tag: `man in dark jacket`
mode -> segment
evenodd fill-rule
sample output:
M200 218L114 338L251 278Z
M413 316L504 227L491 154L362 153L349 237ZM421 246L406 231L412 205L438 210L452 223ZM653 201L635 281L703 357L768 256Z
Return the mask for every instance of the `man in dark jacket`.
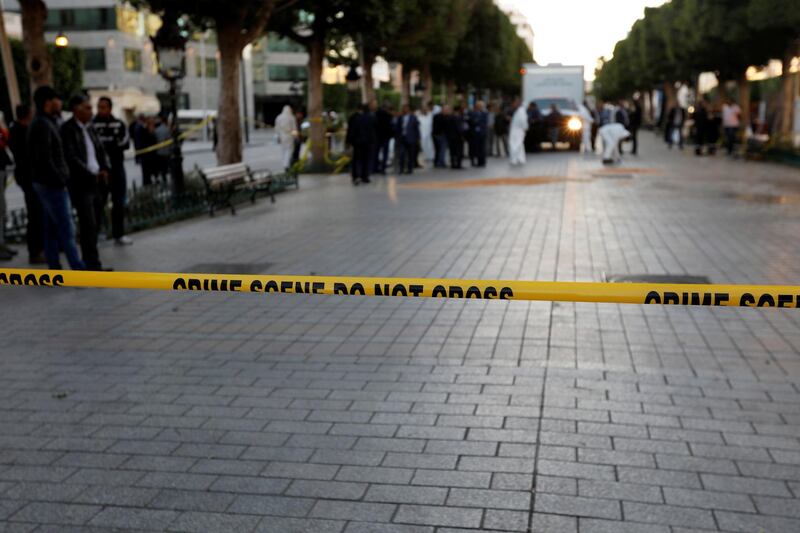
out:
M105 220L105 210L110 192L112 204L111 219L112 234L116 245L129 245L134 242L124 234L125 207L127 187L124 160L124 152L130 147L130 140L126 125L112 114L113 103L109 97L101 97L98 102L98 112L92 122L92 126L108 157L110 168L108 183L100 182L96 214L98 222Z
M486 141L488 126L488 116L485 110L485 105L483 101L476 102L474 110L469 115L470 139L470 158L472 166L483 167L486 165Z
M353 185L357 185L361 182L370 183L369 177L372 163L372 155L377 139L375 118L366 104L362 105L349 119L346 140L347 145L351 146L353 153L351 163Z
M100 261L97 243L96 199L100 182L108 182L110 165L104 149L91 126L92 109L88 96L79 95L72 98L68 104L74 116L61 127L61 132L65 157L69 168L70 178L68 184L71 199L78 215L81 250L83 259L89 270L104 270Z
M37 111L28 131L28 152L31 165L31 176L33 188L39 197L43 210L45 256L50 269L60 270L59 249L64 250L72 270L85 270L85 264L81 259L76 246L67 185L70 176L58 127L58 119L61 113L62 104L56 92L50 86L41 86L34 92L34 100Z
M638 151L638 130L641 128L643 116L642 106L639 100L635 99L632 104L632 108L628 116L629 122L628 130L629 130L632 143L632 155L637 155Z
M461 106L457 106L454 110L453 114L449 116L446 126L446 133L452 169L461 169L462 165L464 142L464 123Z
M446 168L447 138L447 123L451 116L452 111L449 105L444 105L442 111L433 116L432 125L432 131L435 147L435 168Z
M44 249L44 236L43 223L44 217L40 200L33 188L31 165L27 145L28 132L33 116L30 106L22 104L16 107L16 119L10 129L10 136L9 147L15 160L15 169L14 173L16 182L23 191L26 208L27 219L26 238L30 264L41 264L46 263L43 253Z
M377 140L377 145L373 155L373 159L374 163L373 168L375 173L385 174L388 162L390 141L393 136L393 118L389 104L386 101L383 106L376 110L374 114L375 116Z
M412 111L410 106L407 104L402 107L402 114L396 118L396 148L399 152L399 174L405 173L412 174L417 160L417 150L420 140L420 136L419 121Z

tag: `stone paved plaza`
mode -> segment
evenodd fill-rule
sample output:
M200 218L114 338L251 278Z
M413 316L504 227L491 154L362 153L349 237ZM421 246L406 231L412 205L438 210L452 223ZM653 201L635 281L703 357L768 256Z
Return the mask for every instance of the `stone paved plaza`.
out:
M530 531L545 533L684 533L705 531L788 533L800 531L800 321L799 311L448 300L424 300L290 295L149 293L141 291L3 288L0 292L3 338L0 347L0 532L151 530L155 531L455 533L465 531ZM652 133L642 133L642 156L604 173L597 157L563 153L533 155L521 170L494 159L484 171L421 171L413 177L378 178L373 185L352 188L347 177L302 177L300 189L240 210L236 217L201 218L136 235L132 248L101 247L103 261L118 270L182 271L547 280L604 280L615 275L701 275L716 283L797 283L800 278L800 169L667 151Z

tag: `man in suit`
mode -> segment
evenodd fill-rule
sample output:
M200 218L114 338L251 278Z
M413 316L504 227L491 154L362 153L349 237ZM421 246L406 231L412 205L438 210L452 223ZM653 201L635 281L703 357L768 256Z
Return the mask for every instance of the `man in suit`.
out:
M375 117L366 104L362 104L356 112L349 118L346 141L347 145L351 146L353 151L351 164L353 185L357 185L361 182L370 183L369 177L372 164L372 156L377 138Z
M452 169L461 169L462 165L464 141L464 122L461 106L456 106L453 112L450 116L446 124L446 133Z
M79 95L72 98L68 104L74 116L61 127L61 135L70 176L68 184L71 199L78 215L80 241L82 256L88 270L104 270L100 261L97 245L97 224L95 208L99 182L108 183L110 164L102 144L91 125L93 109L87 95Z
M407 103L402 109L402 114L397 119L396 128L396 139L399 149L399 174L405 172L412 175L417 159L417 150L420 140L420 134L419 121Z
M376 124L377 145L373 155L373 172L378 173L385 174L388 162L390 142L393 135L393 117L390 103L387 100L383 105L374 112Z
M484 102L480 100L476 102L474 110L469 115L470 139L470 157L472 166L483 167L486 165L486 142L488 127L488 115L486 111Z

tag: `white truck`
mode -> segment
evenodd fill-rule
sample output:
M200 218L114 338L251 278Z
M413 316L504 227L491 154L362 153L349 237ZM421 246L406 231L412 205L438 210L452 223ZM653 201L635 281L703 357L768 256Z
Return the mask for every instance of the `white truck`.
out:
M532 64L523 64L522 100L526 108L531 102L536 103L542 118L542 122L547 123L530 134L536 136L535 143L550 142L555 147L552 136L553 129L547 118L554 106L563 118L563 123L558 129L557 143L568 142L571 149L576 150L580 147L582 125L579 116L579 105L584 101L584 66L569 66L557 64L541 65Z

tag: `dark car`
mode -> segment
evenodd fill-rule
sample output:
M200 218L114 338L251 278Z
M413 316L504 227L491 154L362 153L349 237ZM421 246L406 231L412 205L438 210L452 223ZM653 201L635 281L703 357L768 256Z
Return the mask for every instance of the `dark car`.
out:
M582 122L580 118L577 104L568 98L543 98L532 100L537 104L542 116L542 127L536 128L537 143L551 142L550 128L556 128L558 132L557 143L568 143L570 150L576 151L580 149L582 134ZM554 121L550 116L554 104L560 116Z

